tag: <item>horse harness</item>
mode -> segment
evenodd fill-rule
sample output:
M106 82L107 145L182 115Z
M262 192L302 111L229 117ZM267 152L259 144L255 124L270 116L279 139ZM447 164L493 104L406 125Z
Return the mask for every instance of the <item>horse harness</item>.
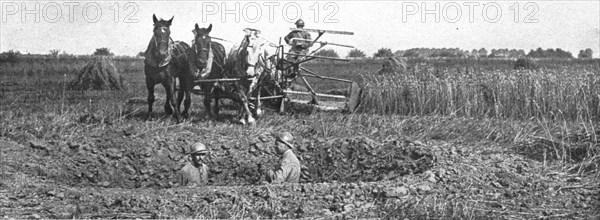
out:
M186 48L182 45L177 42L173 41L172 38L169 38L168 45L167 53L167 57L162 61L159 61L159 59L155 57L157 52L156 50L159 46L159 41L157 40L155 35L153 35L152 40L153 42L154 40L154 46L151 51L146 63L147 63L155 67L163 67L168 65L171 61L173 57L177 60L183 56L186 56Z

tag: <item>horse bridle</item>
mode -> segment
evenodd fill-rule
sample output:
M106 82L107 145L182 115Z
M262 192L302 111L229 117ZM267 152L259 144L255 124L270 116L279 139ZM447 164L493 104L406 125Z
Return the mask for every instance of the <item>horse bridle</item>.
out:
M192 46L192 48L196 56L195 58L194 56L193 63L194 61L195 65L199 65L196 62L199 57L200 52L206 51L207 53L207 57L209 57L211 52L211 42L209 38L208 48L202 48L200 45L200 51L198 50L198 46L199 42L194 42Z
M200 51L206 51L208 54L210 51L210 38L209 40L208 46L207 48L203 48L201 47ZM197 43L196 41L193 46L194 50L195 53L198 54L199 54Z
M156 33L154 33L153 36L153 40L155 43L155 47L157 48L159 47L159 43L165 43L163 42L159 42L157 39ZM166 41L167 45L167 48L169 48L169 45L172 40L170 37L169 35L169 37Z
M159 41L156 32L152 37L152 41L154 41L154 50L152 50L150 56L148 60L155 60L156 64L158 67L162 67L166 65L170 62L171 59L172 47L171 43L174 41L169 37L166 42L162 41ZM167 55L164 59L160 59L155 56L160 55L158 50L160 42L161 43L166 43L167 45Z

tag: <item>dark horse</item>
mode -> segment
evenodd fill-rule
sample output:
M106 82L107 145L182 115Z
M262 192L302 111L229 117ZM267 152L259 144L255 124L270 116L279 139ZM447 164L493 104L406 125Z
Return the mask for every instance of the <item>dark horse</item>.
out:
M175 96L176 78L183 79L191 74L189 67L188 56L188 52L190 48L185 42L173 41L170 37L170 28L173 18L167 21L162 19L160 21L153 15L154 28L152 38L145 53L146 55L144 63L144 71L146 78L146 84L148 91L148 116L152 111L152 107L155 100L154 91L155 85L159 83L165 88L166 94L166 100L164 106L165 112L174 116L178 123L180 120L179 103L176 103ZM186 91L186 103L190 103L190 93ZM184 88L180 89L180 99L184 98L183 97ZM187 107L185 111L187 114Z
M190 53L190 69L192 73L192 79L185 82L185 87L194 87L193 79L218 79L223 78L223 74L225 65L226 54L224 46L217 42L212 42L211 38L209 35L212 29L212 24L207 28L200 28L197 23L193 31L194 35L194 41ZM219 96L223 89L218 83L201 83L200 85L204 95L204 104L207 118L209 118L213 115L213 111L211 111L211 101L214 97L215 102L214 115L218 115L219 110L218 103Z
M248 68L255 66L252 64L248 64L248 54L247 47L252 44L247 34L239 47L234 47L226 58L224 47L220 44L211 41L209 34L212 28L211 24L208 29L200 28L196 24L194 45L192 46L193 62L196 67L192 67L192 72L204 79L242 79L239 81L216 83L205 83L201 85L204 95L204 105L209 117L213 114L218 115L219 111L218 100L221 96L231 99L240 106L239 113L241 123L245 124L246 121L252 125L255 121L249 109L248 104L248 98L247 94L251 81L246 73ZM202 70L203 63L207 65L212 58L212 66L210 71ZM214 112L211 111L211 99L215 98L215 103Z

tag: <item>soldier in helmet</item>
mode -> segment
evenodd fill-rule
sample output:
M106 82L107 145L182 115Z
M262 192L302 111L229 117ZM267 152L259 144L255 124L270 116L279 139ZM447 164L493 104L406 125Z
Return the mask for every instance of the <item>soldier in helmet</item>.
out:
M299 181L301 174L301 166L299 161L296 156L292 151L293 147L293 135L289 132L284 132L275 134L275 143L274 147L277 154L281 155L281 159L279 165L275 171L269 170L266 177L267 181L271 182L276 184L285 182L296 183Z
M199 186L206 185L208 181L208 165L204 164L206 156L208 153L207 147L199 141L190 146L190 150L191 162L187 163L179 172L177 176L176 181L180 186Z
M294 30L284 37L285 42L291 46L290 53L306 55L308 53L308 49L312 46L311 35L307 31L301 30ZM301 18L295 22L297 29L304 29L304 22ZM285 58L288 60L294 62L302 58L301 56L289 55ZM294 77L298 70L296 67L290 75L290 77ZM294 40L294 38L298 38L307 40L308 41Z

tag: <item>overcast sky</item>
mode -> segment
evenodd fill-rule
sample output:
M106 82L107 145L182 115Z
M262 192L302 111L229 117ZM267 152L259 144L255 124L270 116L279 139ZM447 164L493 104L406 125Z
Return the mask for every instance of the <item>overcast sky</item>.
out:
M145 50L152 35L152 14L165 19L175 16L171 29L173 39L190 42L193 37L192 30L195 23L205 27L212 23L213 30L211 35L237 42L243 37L242 28L251 27L262 30L264 37L276 44L280 37L286 35L296 19L300 17L305 20L306 28L337 30L354 32L354 35L341 35L325 34L320 40L352 45L371 56L378 48L387 47L394 51L421 47L475 49L484 48L488 50L504 48L528 50L538 48L559 48L571 51L575 57L580 49L591 48L594 52L594 57L600 57L600 1L430 1L303 1L287 2L265 1L178 1L174 2L158 1L11 1L1 0L0 51L17 50L23 53L48 53L52 48L74 54L90 54L98 47L108 47L117 55L133 55ZM344 57L350 49L328 46ZM223 43L227 48L231 43Z

